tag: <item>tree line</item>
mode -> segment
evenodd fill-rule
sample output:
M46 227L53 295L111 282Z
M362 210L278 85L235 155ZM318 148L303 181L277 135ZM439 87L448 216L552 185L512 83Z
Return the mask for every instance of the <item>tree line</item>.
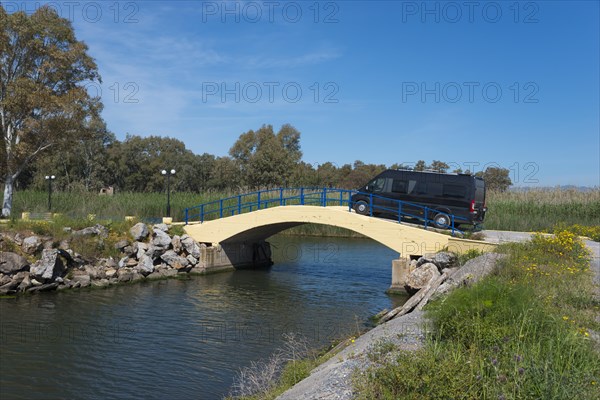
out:
M390 165L378 164L368 164L358 160L351 164L338 165L332 162L315 163L311 164L303 161L300 143L301 133L290 124L285 124L277 131L270 125L264 125L258 129L243 133L231 147L228 156L216 156L208 153L195 154L180 140L168 137L127 135L122 142L104 128L97 130L95 136L82 138L71 145L68 150L47 151L26 167L15 183L18 190L29 189L44 190L46 184L44 176L50 173L55 175L54 187L59 190L70 191L98 191L102 188L112 186L116 191L155 192L164 190L165 178L159 172L163 169L176 169L176 174L171 179L171 190L186 192L222 191L235 192L278 187L333 187L356 189L381 172L389 168L394 169L464 173L460 170L449 170L448 164L435 159L428 165L423 159L411 166L400 163ZM489 189L506 190L511 183L508 169L489 168L476 174L485 177Z
M95 60L89 56L86 44L77 40L71 22L59 16L51 7L41 7L30 15L23 12L7 13L0 2L0 174L3 186L2 217L10 216L14 190L45 189L47 175L55 175L54 187L59 190L76 191L94 191L111 186L117 191L151 192L164 190L164 177L159 173L164 168L178 171L172 181L172 190L193 192L210 191L241 191L261 188L311 186L356 188L387 168L382 164L366 164L360 161L339 166L331 162L309 164L302 160L300 132L290 124L285 124L276 132L270 124L241 134L226 156L195 154L180 140L168 137L127 135L124 140L117 140L101 118L102 104L100 98L91 96L85 89L91 83L102 83ZM511 184L508 169L489 168L482 173L490 188L504 190ZM449 165L435 159L429 166L422 159L411 168L418 171L429 169L446 173ZM391 168L407 167L395 163Z

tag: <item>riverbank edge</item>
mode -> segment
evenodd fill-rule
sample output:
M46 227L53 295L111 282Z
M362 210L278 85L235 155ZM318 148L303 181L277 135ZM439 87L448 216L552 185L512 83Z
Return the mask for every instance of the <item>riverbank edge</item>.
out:
M414 311L376 326L370 329L357 338L352 337L342 341L343 347L337 346L319 359L323 361L314 367L305 378L293 385L286 388L276 384L266 395L262 394L258 397L243 397L235 399L251 400L255 399L298 400L313 400L321 399L342 400L351 399L353 395L352 377L357 370L363 370L369 366L368 358L385 346L394 346L394 350L412 352L423 348L427 336L430 332L430 325L423 311ZM596 299L600 302L600 243L596 242L584 237L583 240L591 255L590 267L593 273L592 279L596 287ZM600 332L590 331L590 335L600 349ZM516 241L524 241L521 236ZM600 314L596 319L600 323Z
M99 224L58 236L37 235L30 231L4 230L0 232L0 298L8 298L40 292L89 288L98 289L112 286L167 279L185 279L191 276L217 273L247 268L260 268L272 265L270 245L264 241L248 246L241 244L216 245L212 246L197 242L187 234L179 235L169 232L170 227L164 224L157 224L150 229L143 223L138 223L130 227L128 234L120 231L114 232ZM69 247L76 242L81 246L109 248L118 257L85 257Z

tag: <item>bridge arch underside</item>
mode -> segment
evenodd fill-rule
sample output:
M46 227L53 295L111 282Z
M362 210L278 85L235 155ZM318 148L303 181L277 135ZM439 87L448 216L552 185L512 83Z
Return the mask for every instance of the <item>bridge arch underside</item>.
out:
M239 233L225 240L223 243L255 242L258 241L265 240L272 236L291 228L307 224L309 224L304 222L286 222L282 223L279 223L254 227Z
M184 230L198 242L227 244L234 243L245 243L258 242L285 230L294 227L310 223L333 226L350 230L359 233L380 243L399 253L403 257L438 251L448 246L449 236L387 220L360 215L353 212L349 212L347 207L291 206L281 206L238 215L193 225L187 225Z

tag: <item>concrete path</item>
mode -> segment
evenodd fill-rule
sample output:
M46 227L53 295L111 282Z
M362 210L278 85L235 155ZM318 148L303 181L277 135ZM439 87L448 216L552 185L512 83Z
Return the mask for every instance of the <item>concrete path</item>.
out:
M391 342L406 350L416 350L423 345L425 338L423 311L415 311L378 326L359 337L352 344L312 371L311 375L285 392L276 399L281 400L348 400L353 398L351 376L355 370L365 369L368 364L365 356L373 346L383 342Z
M517 242L521 242L529 240L534 233L524 232L501 231L495 230L484 230L480 232L485 236L484 240L492 243L496 243Z

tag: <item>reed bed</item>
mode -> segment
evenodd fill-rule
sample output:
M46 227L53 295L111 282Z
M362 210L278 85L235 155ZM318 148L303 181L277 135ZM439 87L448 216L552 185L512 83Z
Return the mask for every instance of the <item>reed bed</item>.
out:
M591 190L586 192L571 190L551 189L553 190L541 190L497 192L489 192L487 198L488 212L486 216L484 225L486 229L493 229L519 231L534 231L551 230L558 225L578 225L589 226L600 225L600 189Z

